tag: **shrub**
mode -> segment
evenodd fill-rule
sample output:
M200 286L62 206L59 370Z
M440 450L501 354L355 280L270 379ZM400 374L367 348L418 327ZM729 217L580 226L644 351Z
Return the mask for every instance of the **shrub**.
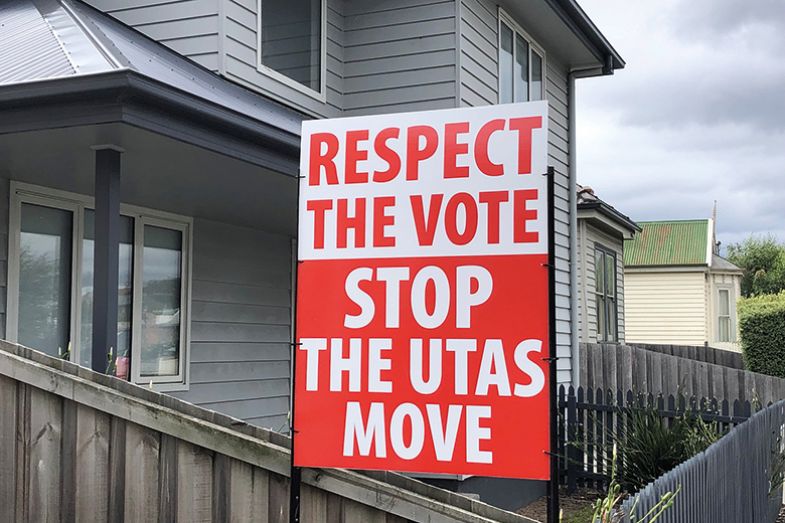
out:
M785 292L777 294L757 296L740 300L738 309L741 344L746 367L752 371L769 375L785 378Z
M623 435L613 435L615 445L622 449L618 474L618 480L622 488L630 492L637 491L667 472L704 450L721 437L717 423L706 423L698 412L688 412L679 417L669 421L663 418L657 410L651 407L631 409Z

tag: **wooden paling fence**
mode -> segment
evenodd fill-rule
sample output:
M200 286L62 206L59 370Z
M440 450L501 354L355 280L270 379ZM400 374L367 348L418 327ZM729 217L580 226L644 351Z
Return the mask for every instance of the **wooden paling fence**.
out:
M785 379L747 371L730 366L732 358L728 358L728 365L712 363L653 350L618 344L580 344L579 385L588 388L606 390L622 389L646 394L679 395L714 398L719 401L726 400L731 404L736 400L747 401L762 405L785 399ZM685 354L691 354L688 349Z
M571 493L577 487L604 489L610 481L613 447L616 442L618 451L617 466L622 466L625 449L624 440L632 409L650 408L655 410L666 423L685 414L700 416L704 421L717 423L717 427L722 434L750 417L753 407L750 402L736 401L732 403L711 399L669 395L668 397L638 394L628 391L596 390L560 386L558 404L560 413L558 454L560 458L561 479Z
M0 341L0 522L272 522L288 522L290 456L287 437L75 365L20 346ZM391 472L359 473L342 470L303 469L301 521L309 523L401 523L406 522L523 523L531 520Z
M660 477L623 503L624 523L640 521L669 492L678 492L673 501L673 505L662 513L658 522L665 523L738 523L742 522L771 523L777 522L782 502L782 476L785 464L785 401L781 401L756 413L747 421L737 426L707 449Z
M632 348L648 350L663 354L685 358L728 367L743 370L745 369L742 353L733 351L715 348L708 346L692 346L676 345L654 344L628 343Z

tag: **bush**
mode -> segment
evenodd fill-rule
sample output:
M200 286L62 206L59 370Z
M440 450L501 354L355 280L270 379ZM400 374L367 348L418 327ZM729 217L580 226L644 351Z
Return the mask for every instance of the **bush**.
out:
M779 377L785 379L785 291L778 294L759 296L740 300L738 309L741 344L746 367L751 371Z

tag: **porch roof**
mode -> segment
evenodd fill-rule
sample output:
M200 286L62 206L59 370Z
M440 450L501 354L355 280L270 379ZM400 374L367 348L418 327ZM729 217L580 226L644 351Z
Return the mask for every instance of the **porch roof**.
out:
M3 118L0 133L32 129L29 110L41 107L42 103L88 101L107 103L107 96L123 111L115 111L116 121L128 121L130 117L125 108L131 102L175 114L175 120L190 119L191 126L218 128L221 132L241 136L248 161L257 162L249 147L274 146L278 161L261 162L278 171L292 175L293 160L297 155L301 122L305 116L270 99L232 83L79 0L11 0L0 6L0 111L28 110L15 127L10 114ZM68 125L49 123L57 119L52 116L40 122L40 127L63 127ZM142 120L137 113L137 124Z

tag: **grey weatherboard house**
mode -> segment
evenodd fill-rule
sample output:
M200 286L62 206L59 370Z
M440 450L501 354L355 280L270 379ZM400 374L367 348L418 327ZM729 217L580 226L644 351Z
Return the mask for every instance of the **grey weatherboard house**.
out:
M116 374L200 405L276 430L288 431L291 327L299 132L302 119L422 110L544 99L550 104L549 161L556 171L556 224L558 381L575 382L578 341L576 253L575 127L575 82L577 78L608 75L625 63L574 0L185 0L170 2L143 0L10 0L0 4L0 244L0 279L5 299L0 300L0 334L7 339L102 370L110 346Z

